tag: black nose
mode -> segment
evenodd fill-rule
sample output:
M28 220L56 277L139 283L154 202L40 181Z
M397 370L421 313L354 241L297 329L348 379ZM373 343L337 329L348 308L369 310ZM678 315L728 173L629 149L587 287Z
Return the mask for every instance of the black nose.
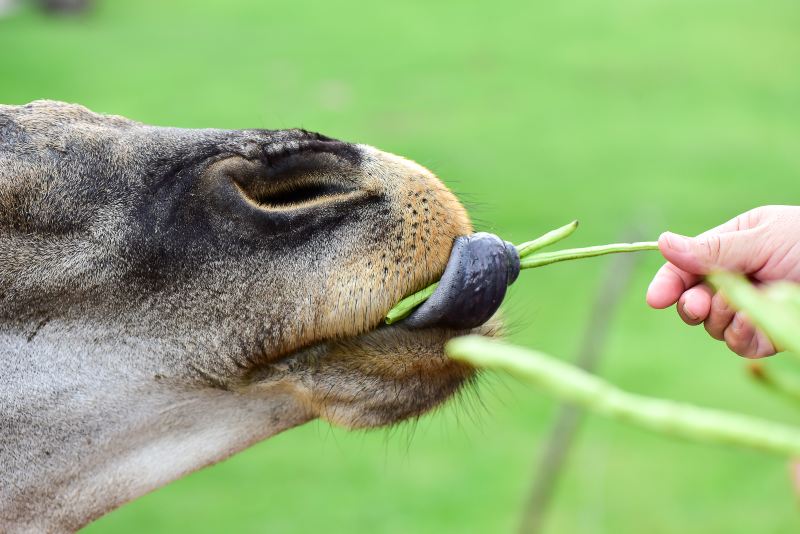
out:
M476 327L484 323L496 312L503 300L508 286L516 280L520 269L519 254L513 245L492 234L486 233L479 233L456 238L447 266L438 286L431 297L411 314L405 321L406 325L412 328L424 328L436 326L458 329L467 329Z

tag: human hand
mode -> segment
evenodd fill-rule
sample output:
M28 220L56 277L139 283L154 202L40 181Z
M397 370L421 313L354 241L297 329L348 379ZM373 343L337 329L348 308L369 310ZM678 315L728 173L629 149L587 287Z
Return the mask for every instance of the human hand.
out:
M711 337L725 342L732 351L744 357L757 358L775 354L776 348L764 333L755 328L744 313L735 311L728 306L723 297L702 281L705 275L715 270L726 270L746 274L756 283L783 280L800 282L800 206L766 206L751 210L694 238L667 232L659 237L659 247L662 254L668 261L656 274L647 291L647 303L654 308L662 309L677 303L676 309L683 321L690 325L704 324Z

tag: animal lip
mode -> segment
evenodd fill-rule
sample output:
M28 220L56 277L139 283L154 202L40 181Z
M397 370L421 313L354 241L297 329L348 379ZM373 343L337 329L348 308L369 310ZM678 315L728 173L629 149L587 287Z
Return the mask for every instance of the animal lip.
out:
M412 328L445 327L460 329L470 329L484 324L497 310L505 297L507 286L517 279L520 268L520 259L515 247L492 234L486 233L478 233L468 236L462 236L456 239L446 268L437 288L431 297L411 314L405 321L406 325Z

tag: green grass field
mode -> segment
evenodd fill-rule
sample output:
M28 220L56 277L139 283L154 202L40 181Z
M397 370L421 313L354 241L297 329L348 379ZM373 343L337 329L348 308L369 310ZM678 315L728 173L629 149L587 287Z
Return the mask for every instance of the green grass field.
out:
M578 217L583 225L569 246L612 242L633 224L652 240L664 229L695 234L754 206L770 203L799 203L800 163L800 4L795 0L646 0L542 2L499 0L491 2L309 2L98 0L98 9L85 20L48 20L26 8L0 20L0 103L20 104L39 98L60 99L151 123L188 127L304 127L405 155L433 169L467 202L479 228L521 242ZM508 532L516 529L542 439L554 419L555 402L506 378L493 376L463 399L400 429L350 433L316 422L286 433L130 504L86 529L88 533L193 532L378 532L385 533ZM677 441L592 417L583 429L552 506L548 527L554 533L731 533L800 532L798 503L790 488L786 459ZM686 328L672 311L650 311L643 302L646 285L659 263L656 253L646 253L614 324L601 373L626 389L800 423L800 413L749 383L741 360L697 329ZM572 358L607 258L525 272L505 303L513 342ZM775 358L775 368L791 367L794 362Z

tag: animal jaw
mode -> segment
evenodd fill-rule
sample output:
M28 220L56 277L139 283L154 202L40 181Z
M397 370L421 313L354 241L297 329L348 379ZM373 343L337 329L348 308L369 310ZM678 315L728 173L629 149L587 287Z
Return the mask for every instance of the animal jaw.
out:
M402 325L383 326L359 336L321 343L259 368L240 386L240 390L255 390L280 384L290 383L300 392L308 411L335 424L349 428L370 428L394 423L426 412L448 398L475 375L474 369L449 359L444 354L444 344L453 337L470 333L491 336L499 335L503 326L496 320L491 320L481 327L467 331L454 331L443 329L428 329L421 332L412 332ZM355 373L351 372L354 366L359 370Z
M413 331L401 325L381 326L384 313L400 298L440 277L454 239L473 230L465 210L439 180L419 165L364 145L349 144L300 130L187 130L147 126L119 117L97 115L79 106L37 101L24 107L0 106L0 364L5 382L0 390L0 464L9 483L0 485L0 530L72 530L130 500L281 431L318 417L349 427L379 427L425 412L444 400L472 375L472 369L444 358L443 343L460 332L437 327ZM500 324L492 321L474 331L495 336Z

